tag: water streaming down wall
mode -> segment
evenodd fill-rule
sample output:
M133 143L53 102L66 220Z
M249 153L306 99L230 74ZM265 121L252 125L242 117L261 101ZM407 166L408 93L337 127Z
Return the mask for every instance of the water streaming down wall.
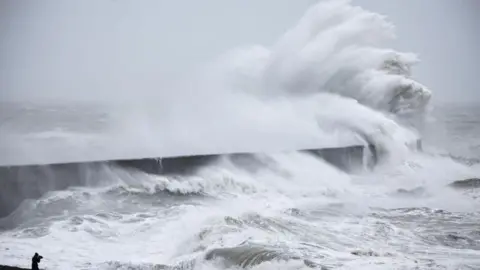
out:
M70 128L79 121L76 112L69 118L60 110L53 111L53 118L60 117L64 125L47 123L45 129L37 127L52 119L35 111L35 117L24 120L27 131L11 138L23 139L25 147L18 147L19 143L0 140L11 152L2 151L7 165L34 164L30 166L0 167L3 186L0 190L1 215L12 214L0 220L0 227L9 222L14 223L1 240L5 244L4 263L15 264L22 262L31 249L39 247L49 253L48 268L67 269L81 265L89 268L114 260L110 268L164 268L159 265L192 257L200 252L203 259L222 258L232 265L253 265L275 258L291 259L288 252L281 250L283 246L297 256L322 263L328 260L339 266L353 259L371 266L374 260L385 266L401 263L416 260L444 258L445 247L436 245L424 246L417 242L418 231L404 231L385 220L362 214L361 208L392 208L424 205L421 192L430 193L430 181L437 187L447 178L454 180L457 174L449 174L444 163L423 163L428 156L413 161L399 150L409 141L398 121L415 119L429 98L428 91L408 78L410 60L392 51L379 49L374 40L390 33L390 29L376 16L337 1L330 1L332 6L313 7L302 22L275 46L263 49L268 57L256 59L248 49L237 57L245 63L247 79L234 70L234 80L259 86L238 88L242 95L223 95L230 87L219 87L211 94L204 85L195 84L195 95L173 101L154 100L154 110L142 113L120 106L119 125L93 144L95 128L104 129L102 123L116 123L98 113L86 118L89 128ZM348 131L363 139L357 144L335 143L326 136L306 136L326 133L335 139ZM377 161L385 166L359 175L337 171L373 166ZM416 217L402 228L439 228L438 223L422 226L423 218ZM432 200L444 205L463 201L442 192ZM267 144L277 151L304 149L303 153L271 154ZM387 164L386 155L402 158L407 157L407 162ZM299 148L297 142L313 142L321 144ZM165 115L167 102L179 106ZM398 193L405 199L390 198L390 192ZM54 147L58 141L66 141L67 147ZM174 151L176 157L159 159L148 157L166 157ZM349 254L352 247L359 247L361 251ZM12 123L12 130L18 127L18 117ZM148 118L159 118L157 122L148 124ZM445 209L434 202L429 207ZM283 269L264 265L262 269ZM243 99L243 91L253 97ZM213 79L225 79L215 73ZM463 183L474 186L476 180ZM41 196L39 200L21 200ZM21 228L28 222L33 228ZM39 226L37 221L52 223ZM48 192L67 188L65 192ZM17 233L28 237L9 236ZM88 188L68 188L82 185ZM407 252L400 247L410 246Z
M393 26L378 15L349 5L347 1L325 1L311 8L298 23L283 35L272 47L257 46L237 49L219 59L205 75L208 80L192 83L199 95L191 96L190 88L164 103L157 98L154 108L166 108L164 114L156 112L155 117L122 107L120 115L112 120L102 111L98 113L88 107L67 113L63 110L30 111L24 119L15 109L11 130L18 131L18 123L24 123L27 131L20 128L20 133L34 136L19 136L14 132L1 141L0 147L5 155L1 157L4 165L33 164L29 166L0 167L2 189L1 194L2 215L9 213L25 198L36 198L49 191L62 189L75 185L87 185L95 181L95 175L114 167L137 169L146 173L165 174L193 173L196 168L215 162L218 158L228 156L217 154L244 151L249 153L265 151L260 147L267 145L274 149L289 143L288 148L304 149L307 154L317 156L344 170L352 168L372 165L379 160L379 151L392 145L402 145L411 138L395 120L402 119L411 122L423 116L423 111L430 98L430 90L410 78L410 67L418 61L414 55L378 48L378 44L393 36ZM348 147L341 143L335 145L336 137L345 134L345 130L329 138L332 130L344 126L367 141L368 147L360 145ZM97 142L92 130L103 129L103 122L116 123L116 119L121 124ZM80 129L69 126L83 121L91 129ZM163 121L143 125L147 115ZM240 155L230 155L232 162L241 167ZM34 164L82 161L88 162L48 165ZM32 132L32 126L36 126L47 120L46 126ZM158 159L149 157L173 155L180 157ZM315 147L293 147L305 143ZM159 126L159 130L149 130L153 126ZM110 161L114 158L127 158L124 160ZM160 152L151 149L159 145ZM143 131L150 136L142 137ZM114 137L123 132L125 136ZM325 143L319 146L313 143Z
M25 199L37 199L49 191L62 190L72 186L81 186L94 185L102 176L104 177L115 168L120 168L158 175L185 175L192 174L203 166L207 166L223 158L227 158L238 167L249 169L251 162L245 162L245 158L256 155L253 153L236 153L221 155L203 155L162 158L153 158L122 160L99 161L93 162L16 166L0 166L0 217L6 216L16 209ZM349 147L300 150L308 154L313 155L343 170L353 170L359 167L368 166L373 166L377 160L375 149L373 145L367 146L358 145Z

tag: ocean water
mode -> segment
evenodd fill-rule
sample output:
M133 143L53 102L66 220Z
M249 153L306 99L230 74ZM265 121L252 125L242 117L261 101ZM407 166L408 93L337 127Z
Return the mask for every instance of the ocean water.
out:
M15 211L0 219L0 264L28 266L32 255L38 251L44 258L40 265L48 269L387 269L480 269L480 193L474 186L450 187L451 182L480 177L480 110L476 104L438 104L429 101L436 93L412 78L411 66L417 62L416 55L383 48L381 43L394 37L394 27L383 17L354 6L348 1L324 1L315 5L273 45L235 48L216 59L195 83L179 86L184 91L172 98L154 101L156 106L111 105L45 104L2 104L1 109L2 165L42 162L57 162L157 154L176 155L246 151L254 153L243 162L252 166L240 166L226 157L204 167L189 176L158 176L106 165L94 169L85 167L89 180L72 184L61 190L47 190L40 198L25 200ZM382 154L376 167L343 171L316 157L292 150L296 148L347 145L373 143ZM197 89L200 95L181 95ZM422 142L421 150L415 146L419 138Z

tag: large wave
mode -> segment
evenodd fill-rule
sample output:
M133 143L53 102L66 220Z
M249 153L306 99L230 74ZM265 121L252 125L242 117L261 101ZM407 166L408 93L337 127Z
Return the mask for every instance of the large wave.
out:
M431 94L427 88L411 78L410 69L418 60L414 54L398 52L380 47L384 42L394 38L394 26L383 17L351 5L349 1L320 1L306 12L299 22L270 46L257 45L236 48L223 54L193 75L179 82L161 86L154 94L146 93L141 89L132 90L132 95L137 96L128 103L116 99L115 90L110 90L109 101L96 116L91 106L83 108L109 126L105 130L76 132L69 128L49 127L43 132L6 135L0 148L9 155L1 163L24 163L99 160L119 158L132 158L237 152L258 152L341 146L359 144L366 141L397 152L415 143ZM49 109L58 117L63 109ZM81 113L82 107L70 110ZM79 121L76 115L70 121ZM42 121L30 118L36 124ZM17 115L9 122L15 122Z
M374 109L401 115L412 111L420 113L424 111L432 93L424 86L410 78L412 66L419 61L413 53L403 53L381 48L383 42L394 37L394 27L381 16L351 5L349 1L321 1L309 10L295 27L291 29L271 47L255 46L248 48L237 49L228 54L224 60L222 68L229 67L227 73L239 91L250 92L255 91L254 95L262 95L266 97L277 97L283 95L307 97L315 93L324 92L353 98L359 102Z
M111 135L90 147L106 151L111 140L121 154L135 148L135 155L166 153L178 155L243 151L257 152L237 159L224 157L187 176L158 176L105 165L79 168L81 179L53 179L49 170L28 171L28 175L49 179L44 186L27 181L4 188L19 191L4 197L12 201L20 194L43 195L38 199L25 201L10 215L0 220L0 229L13 229L1 235L6 247L4 263L19 264L38 247L45 247L41 253L51 260L44 263L53 268L77 268L138 269L304 269L323 266L360 268L405 266L429 268L445 265L477 263L476 253L458 249L447 249L447 245L477 248L478 230L467 227L459 236L443 231L439 223L422 222L432 217L426 207L455 211L471 211L479 205L447 185L453 181L476 176L472 171L448 158L410 151L420 137L420 128L428 109L431 92L412 78L411 67L419 61L415 55L382 48L382 43L394 37L394 27L383 17L351 5L349 1L321 1L308 10L298 23L270 46L253 46L234 49L221 56L190 80L174 85L150 100L154 107L119 104L110 118ZM353 139L357 143L373 144L384 153L383 162L400 159L404 162L357 173L344 172L316 157L302 152L276 153L257 153L272 150L326 146L344 143ZM474 224L476 215L432 211L437 220L467 221L464 225ZM452 185L463 189L479 182L474 179ZM70 138L84 132L59 130L60 134ZM464 262L445 262L446 252ZM43 136L58 139L50 133L39 133ZM429 240L432 230L439 235ZM174 95L164 94L170 90L179 92ZM13 251L18 245L22 252Z
M393 148L397 151L406 145L413 145L418 139L431 96L431 91L411 77L411 67L419 61L413 53L403 53L381 47L384 42L395 37L393 25L382 16L351 5L349 1L321 1L308 10L296 25L285 33L276 43L269 47L257 45L233 50L223 55L202 74L202 83L211 86L210 89L222 89L216 98L232 107L226 110L237 116L235 107L242 111L249 110L249 116L254 114L257 119L250 118L251 122L265 124L269 127L280 115L285 122L292 121L291 129L297 129L300 123L314 123L318 125L315 133L320 134L331 134L336 130L339 137L352 132L371 143L378 144L384 148ZM245 119L233 117L231 120L243 127ZM313 130L300 129L304 136ZM285 129L278 134L286 133Z
M152 102L157 103L153 111L139 113L138 109L127 110L124 106L118 120L121 131L130 130L130 137L137 137L141 134L156 134L142 138L149 146L169 155L235 152L259 152L353 144L367 142L375 144L386 152L401 155L409 147L416 144L432 93L426 87L411 78L411 67L419 61L414 54L399 52L381 47L384 42L394 38L394 27L382 16L351 5L349 1L321 1L308 10L298 23L270 46L256 45L236 48L223 54L183 82L171 85L171 90L177 94L166 97L163 93Z

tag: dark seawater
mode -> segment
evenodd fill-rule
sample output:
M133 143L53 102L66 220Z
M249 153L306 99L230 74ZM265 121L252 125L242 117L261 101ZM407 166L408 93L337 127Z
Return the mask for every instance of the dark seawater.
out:
M434 121L433 126L428 132L428 140L435 144L441 145L445 152L453 158L461 162L471 165L480 164L480 107L477 103L461 104L449 104L439 105L433 112Z
M190 174L156 175L107 164L78 166L76 175L65 173L55 179L49 168L38 173L18 175L21 181L13 182L0 178L0 209L6 209L22 194L38 195L23 200L15 210L0 218L0 264L28 267L33 254L37 252L44 257L40 265L46 269L256 269L338 269L342 270L441 269L447 270L480 269L480 107L475 104L437 105L430 103L435 91L414 80L411 67L418 62L416 55L385 49L385 42L395 36L395 27L384 17L357 7L348 1L320 1L305 12L304 16L270 46L256 45L236 48L221 55L189 80L144 96L143 89L131 89L133 100L117 97L115 89L101 89L110 99L100 103L96 98L96 89L85 88L84 99L99 102L83 104L58 99L55 103L0 103L0 177L11 174L4 165L39 164L59 162L151 157L214 153L249 152L240 162L225 157L206 164ZM319 142L325 147L352 145L374 145L378 153L376 166L360 166L346 170L334 166L318 156L298 151ZM109 78L98 74L99 85L110 85ZM145 84L126 77L126 87ZM424 113L430 104L434 109L424 122Z
M447 186L450 182L480 175L475 159L479 157L479 111L477 106L457 106L438 112L434 111L436 133L435 140L426 137L424 144L425 153L411 152L403 162L381 166L370 171L347 173L337 170L320 159L300 153L270 154L259 155L243 161L255 165L256 170L246 170L226 160L221 160L204 168L192 176L155 176L114 167L97 168L91 179L96 180L63 190L47 193L37 200L27 200L12 214L0 220L2 251L0 256L2 263L23 266L28 264L30 255L39 251L45 258L41 264L50 269L233 269L237 267L260 269L419 269L480 269L480 214L477 188L468 187L456 189Z

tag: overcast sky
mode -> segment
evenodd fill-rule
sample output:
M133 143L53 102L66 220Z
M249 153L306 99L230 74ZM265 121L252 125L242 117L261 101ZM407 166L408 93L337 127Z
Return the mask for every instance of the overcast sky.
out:
M48 96L66 96L81 98L86 96L111 94L128 96L137 88L157 88L188 69L209 60L228 49L243 45L257 44L270 45L288 28L292 27L314 0L249 0L155 1L151 0L135 1L118 0L102 1L53 1L2 0L0 4L0 94L1 99L18 98L34 98ZM353 3L386 15L396 25L398 38L393 44L396 48L418 53L422 62L415 70L415 77L433 90L436 100L480 100L480 90L477 83L480 41L480 0L353 0ZM108 89L116 89L116 93L101 91Z

